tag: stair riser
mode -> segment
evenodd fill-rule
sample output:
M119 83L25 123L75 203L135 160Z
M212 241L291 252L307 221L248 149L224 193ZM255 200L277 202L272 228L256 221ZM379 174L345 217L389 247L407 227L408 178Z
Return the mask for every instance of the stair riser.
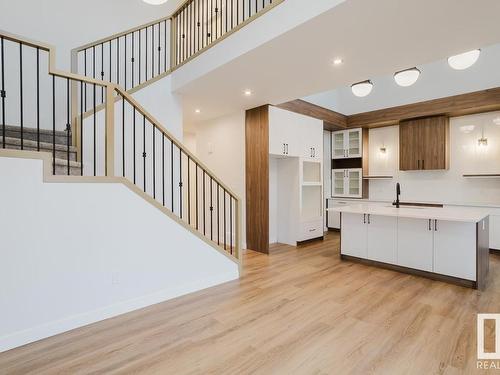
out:
M65 151L60 151L56 150L55 154L56 158L60 159L67 160L67 152ZM12 145L6 144L6 149L17 150L21 150L21 147L18 145ZM70 151L69 155L70 159L70 161L75 161L77 160L76 156L76 152ZM24 146L23 150L28 151L37 151L37 148L35 147ZM41 152L47 152L52 154L52 149L40 149ZM0 149L3 148L1 144L0 145Z
M68 173L67 166L64 166L56 165L56 175L68 175ZM70 175L73 176L81 176L81 171L80 167L70 167Z
M21 139L21 131L6 129L5 133L6 137ZM27 132L23 132L23 139L27 140L36 141L38 136L36 132L34 133L30 131L25 131ZM55 143L62 145L67 145L67 136L63 135L56 134L55 139ZM44 134L40 133L40 142L53 143L53 136L50 134ZM0 142L2 142L3 130L0 126ZM71 142L71 136L70 138L70 144Z

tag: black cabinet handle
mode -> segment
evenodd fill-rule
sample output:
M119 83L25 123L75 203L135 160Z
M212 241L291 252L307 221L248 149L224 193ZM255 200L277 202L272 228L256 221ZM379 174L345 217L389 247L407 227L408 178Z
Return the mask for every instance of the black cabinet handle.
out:
M285 154L286 153L285 148L285 144L283 144L283 154Z
M363 217L365 217L363 219L363 223L366 224L366 215L365 213Z
M368 224L371 224L370 218L371 214L368 214Z
M422 160L422 170L425 170L425 160Z
M420 170L420 160L417 160L417 169Z
M434 220L434 230L437 231L438 230L437 225L437 220Z
M431 231L432 230L431 227L431 219L428 219L428 230Z
M290 145L286 144L286 154L288 155L289 152L288 147Z

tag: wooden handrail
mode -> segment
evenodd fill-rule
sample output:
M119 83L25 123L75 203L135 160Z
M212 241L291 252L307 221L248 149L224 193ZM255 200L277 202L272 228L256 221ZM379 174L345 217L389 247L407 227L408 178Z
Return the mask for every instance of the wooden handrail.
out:
M103 107L105 111L105 149L106 171L105 175L108 177L115 177L115 173L114 169L115 163L115 111L114 107L116 102L115 93L122 97L135 108L137 112L144 116L149 122L172 142L177 147L194 162L198 164L210 178L222 187L235 202L235 257L238 258L241 250L241 227L240 229L241 203L240 198L223 182L196 156L186 147L158 121L127 92L119 86L110 82L98 80L73 73L69 73L55 69L55 49L53 46L35 41L0 30L0 35L3 39L18 43L48 52L49 57L48 68L48 74L55 76L70 79L72 82L77 81L92 84L105 88L106 96L105 103ZM72 114L73 123L78 125L80 115L74 112ZM78 105L72 105L73 110L78 110ZM74 146L78 147L80 143L76 142ZM72 99L77 101L77 94Z

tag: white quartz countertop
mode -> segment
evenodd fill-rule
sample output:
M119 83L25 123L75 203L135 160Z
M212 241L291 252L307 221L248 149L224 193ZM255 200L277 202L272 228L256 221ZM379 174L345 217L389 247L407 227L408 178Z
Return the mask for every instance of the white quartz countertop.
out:
M488 209L467 207L445 207L441 208L404 206L397 208L393 206L389 203L385 205L375 205L368 203L347 203L346 205L338 206L326 209L330 211L348 213L403 217L409 218L426 219L449 221L472 222L477 223L490 215Z

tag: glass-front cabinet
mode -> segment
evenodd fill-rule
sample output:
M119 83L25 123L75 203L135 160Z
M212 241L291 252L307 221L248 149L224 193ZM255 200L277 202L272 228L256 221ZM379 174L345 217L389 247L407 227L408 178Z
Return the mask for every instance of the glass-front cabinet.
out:
M333 159L359 158L362 157L362 128L353 129L333 132L332 133L332 155Z
M355 168L353 169L333 169L332 188L332 196L342 198L362 198L362 168Z

